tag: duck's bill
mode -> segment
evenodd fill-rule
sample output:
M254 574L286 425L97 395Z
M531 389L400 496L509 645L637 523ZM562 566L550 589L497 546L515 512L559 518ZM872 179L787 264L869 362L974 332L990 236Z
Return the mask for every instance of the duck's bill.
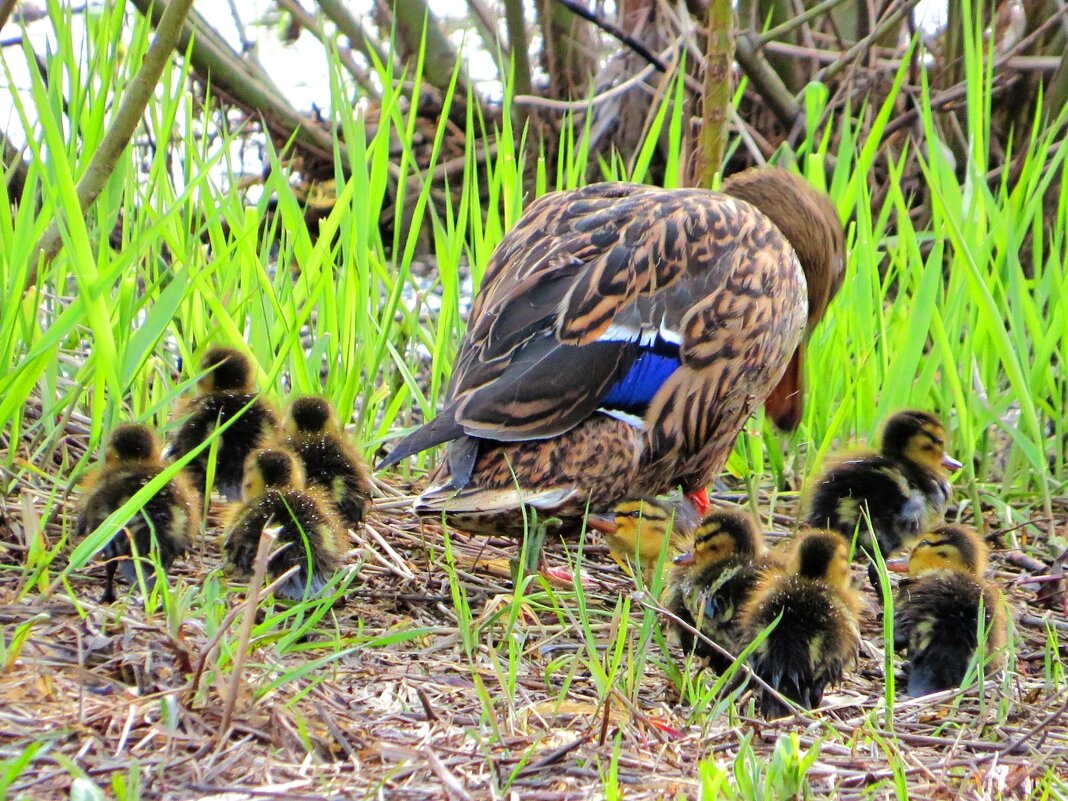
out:
M889 572L904 573L908 572L908 557L903 557L885 561L886 568Z
M944 452L942 464L947 470L954 471L958 470L962 468L962 463Z
M804 343L800 343L793 355L782 378L765 401L766 412L778 428L784 431L794 431L800 424L803 411L803 375Z
M613 516L591 514L587 516L587 527L604 534L615 534L617 527Z
M674 564L682 566L691 566L696 563L693 551L689 551L678 556L673 560Z

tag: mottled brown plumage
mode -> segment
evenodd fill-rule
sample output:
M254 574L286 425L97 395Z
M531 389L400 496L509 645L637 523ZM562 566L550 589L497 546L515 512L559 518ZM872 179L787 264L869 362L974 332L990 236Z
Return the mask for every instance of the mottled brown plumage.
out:
M199 525L199 515L194 493L186 477L178 472L124 524L124 528L106 544L101 553L108 559L103 602L115 601L114 578L118 566L131 586L137 582L137 571L131 558L135 548L139 558L149 560L154 551L164 572L168 570L175 558L187 549ZM101 525L108 516L124 504L165 469L155 435L144 425L125 424L117 427L110 437L103 465L89 480L78 506L76 526L76 536L85 537ZM149 587L156 578L150 564L146 561L142 572Z
M332 405L323 397L308 396L295 399L288 408L280 433L271 446L283 447L295 453L302 462L306 483L322 490L332 499L343 522L351 528L360 526L371 503L371 482L367 466L354 445L345 435Z
M279 597L296 600L319 593L339 569L347 540L344 530L328 497L318 488L305 486L303 470L297 457L289 451L274 449L255 450L247 459L242 488L243 501L232 508L224 542L225 570L245 578L252 573L261 533L267 527L279 527L273 553L266 566L272 580L295 566L297 571L274 591Z
M244 463L249 454L277 430L278 419L273 407L256 392L252 365L247 356L233 348L215 347L206 352L200 363L201 370L206 371L198 383L198 395L183 405L177 415L182 421L170 445L170 454L175 460L199 446L218 428L234 417L239 418L218 438L213 487L228 500L239 498ZM211 490L207 487L208 465L212 446L208 446L185 466L195 488L202 494Z
M594 511L606 511L624 497L662 494L680 485L688 494L700 491L718 474L744 421L780 382L809 322L808 294L830 298L840 279L842 232L829 199L782 170L768 169L726 182L723 194L693 189L668 190L631 184L600 184L536 199L491 256L455 366L446 404L440 415L402 441L382 466L439 443L448 443L448 455L415 510L430 517L446 513L453 525L475 531L517 533L522 527L523 503L576 525L590 502ZM730 195L736 185L781 216L783 231L757 208ZM800 264L786 236L796 236L798 251L808 255ZM824 220L831 236L810 221ZM808 289L805 274L822 286Z

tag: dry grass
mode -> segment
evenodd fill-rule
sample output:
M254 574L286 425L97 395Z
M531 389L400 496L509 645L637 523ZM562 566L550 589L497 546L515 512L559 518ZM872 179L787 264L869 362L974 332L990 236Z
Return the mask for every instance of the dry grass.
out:
M456 584L449 577L442 527L418 522L404 511L410 497L390 486L366 528L354 534L351 562L359 565L343 605L336 605L304 636L282 639L297 623L271 621L278 609L260 608L229 731L221 731L244 600L243 591L219 592L217 545L206 538L174 570L176 593L164 609L147 613L138 601L99 606L102 566L95 564L49 595L27 586L25 538L48 492L22 482L6 500L2 531L6 568L0 576L0 617L7 645L0 684L0 754L9 764L33 747L32 762L7 788L10 797L66 797L79 774L122 798L485 798L575 799L623 794L632 799L699 795L698 763L710 757L733 775L751 768L732 764L747 735L755 755L768 758L783 732L795 732L801 753L818 744L820 753L807 775L814 794L846 798L893 796L895 776L911 798L1025 797L1050 784L1063 793L1068 752L1067 693L1060 664L1066 648L1040 624L1048 620L1064 636L1068 631L1063 609L1054 614L1035 604L1037 584L1024 584L1024 551L1043 552L1017 540L1021 530L1001 534L998 543L1017 542L1024 550L994 552L993 574L1007 593L1017 622L1015 670L1003 681L988 681L986 696L948 694L897 703L891 727L883 720L882 629L874 612L865 620L865 655L859 670L828 698L826 708L800 721L767 722L749 716L748 693L718 716L684 702L665 670L662 652L652 643L642 674L631 688L624 667L643 643L639 596L625 621L617 609L635 588L597 544L584 549L589 630L580 625L576 591L533 580L518 615L507 562L518 550L514 541L452 536ZM590 674L590 658L608 664L619 636L625 641L624 666L606 686ZM559 540L546 546L550 564L567 564L572 552ZM63 513L53 515L42 533L53 544L63 536ZM1064 531L1068 507L1060 506L1058 524ZM296 672L317 660L325 661L305 674Z

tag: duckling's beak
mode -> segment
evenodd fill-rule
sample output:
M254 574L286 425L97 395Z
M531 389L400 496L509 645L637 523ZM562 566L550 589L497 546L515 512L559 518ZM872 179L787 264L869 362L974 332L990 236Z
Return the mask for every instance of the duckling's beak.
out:
M886 568L889 572L904 573L908 573L908 565L909 561L908 557L900 557L895 559L885 561Z
M951 471L959 470L963 464L948 454L944 453L942 463L943 467Z
M617 529L614 516L604 515L589 514L587 517L587 527L604 534L614 534Z
M691 566L695 564L695 558L693 550L677 556L673 561L675 565L684 566Z

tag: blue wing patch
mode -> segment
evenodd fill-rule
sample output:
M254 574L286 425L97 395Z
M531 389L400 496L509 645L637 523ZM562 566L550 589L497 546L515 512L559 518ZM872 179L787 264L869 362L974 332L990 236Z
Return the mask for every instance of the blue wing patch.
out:
M681 365L676 345L674 355L664 355L660 353L648 351L641 353L632 365L624 377L613 385L602 401L602 407L638 415L642 415L657 392L670 377Z

